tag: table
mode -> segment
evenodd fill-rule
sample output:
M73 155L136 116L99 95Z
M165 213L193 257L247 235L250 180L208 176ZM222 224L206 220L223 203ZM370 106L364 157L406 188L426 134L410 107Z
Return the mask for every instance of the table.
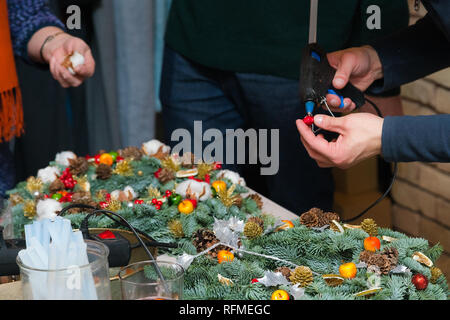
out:
M276 217L281 219L292 220L298 218L298 216L277 204L272 201L261 195L263 203L263 213L268 213ZM22 294L21 281L0 285L0 300L22 300L23 298ZM120 300L120 286L119 281L111 281L111 288L112 296L113 300ZM156 258L162 260L170 260L174 258L163 255ZM117 270L111 269L110 272L112 274L117 274ZM251 190L250 190L249 194L257 193Z

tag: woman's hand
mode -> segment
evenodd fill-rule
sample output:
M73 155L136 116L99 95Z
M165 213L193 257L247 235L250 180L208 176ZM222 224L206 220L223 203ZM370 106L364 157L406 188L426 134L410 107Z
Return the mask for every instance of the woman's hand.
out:
M364 47L352 48L328 54L328 59L331 66L338 70L337 71L333 80L333 86L337 89L341 89L345 87L349 81L357 88L364 92L374 81L383 77L382 66L377 53L371 46L365 46ZM335 95L329 94L327 97L327 102L333 111L342 112L349 112L355 109L355 104L348 98L344 98L344 108L339 108L341 103L340 98Z
M93 75L95 71L95 63L89 46L82 40L65 33L60 33L63 31L54 27L46 27L36 32L31 39L28 45L29 56L35 61L48 64L52 75L64 88L80 86L85 80ZM72 55L75 51L84 56L85 63L79 66L74 69L75 75L72 75L67 68L62 65L67 56ZM58 34L56 37L46 43L42 49L42 58L41 55L41 48L47 36Z
M316 126L328 131L337 132L340 136L335 140L329 143L320 133L317 137L311 130L311 128L304 124L302 120L297 120L297 126L301 136L301 140L307 151L312 158L316 160L319 166L324 168L331 167L338 167L342 169L346 169L368 158L372 157L381 153L382 128L384 120L374 115L366 113L356 113L340 118L334 118L322 115L318 115L314 118Z

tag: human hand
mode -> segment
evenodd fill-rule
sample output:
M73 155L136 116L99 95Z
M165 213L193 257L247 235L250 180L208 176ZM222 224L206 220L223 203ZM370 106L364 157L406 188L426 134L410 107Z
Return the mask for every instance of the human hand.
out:
M327 55L330 65L336 69L337 71L333 80L333 86L337 89L343 89L347 84L350 81L355 87L364 92L374 81L383 77L382 66L377 53L371 46L365 46L364 47L352 48L332 53ZM327 102L333 111L342 112L349 112L355 109L355 104L348 98L344 98L344 108L338 108L341 104L340 98L337 95L327 94Z
M310 127L304 124L302 120L297 120L297 127L300 133L302 142L308 153L318 164L321 168L335 167L346 169L366 159L381 153L381 143L383 123L383 119L371 114L365 113L355 113L339 118L335 118L323 115L316 115L314 119L316 126L325 130L338 133L339 137L331 142L327 141L322 134L316 135L312 132Z
M93 75L95 70L95 62L90 49L88 45L82 40L65 33L55 37L52 41L48 42L44 47L42 51L42 55L46 63L48 63L50 68L51 73L56 80L65 88L72 87L79 87L85 80ZM67 57L71 55L75 52L77 52L84 56L85 62L84 64L79 66L74 69L75 75L71 74L68 69L61 65Z

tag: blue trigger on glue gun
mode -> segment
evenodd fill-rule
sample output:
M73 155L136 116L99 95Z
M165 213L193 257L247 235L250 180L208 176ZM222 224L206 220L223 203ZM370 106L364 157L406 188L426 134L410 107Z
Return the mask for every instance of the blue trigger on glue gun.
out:
M339 107L340 108L344 108L344 97L336 93L334 90L330 89L328 91L329 94L337 95L340 99L341 103Z

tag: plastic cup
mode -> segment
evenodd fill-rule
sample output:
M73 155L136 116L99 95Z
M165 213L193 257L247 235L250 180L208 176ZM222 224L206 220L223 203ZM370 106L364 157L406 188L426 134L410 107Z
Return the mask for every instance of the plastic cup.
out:
M122 300L183 300L184 275L184 268L179 264L173 262L163 261L143 261L126 266L120 269L119 276L121 286ZM165 285L164 285L155 269L155 263L159 267L164 277Z
M87 247L87 251L88 263L81 266L70 266L65 268L50 270L42 270L29 267L18 256L16 261L20 269L21 280L24 300L110 300L111 296L108 259L109 250L107 246L97 241L85 240Z

